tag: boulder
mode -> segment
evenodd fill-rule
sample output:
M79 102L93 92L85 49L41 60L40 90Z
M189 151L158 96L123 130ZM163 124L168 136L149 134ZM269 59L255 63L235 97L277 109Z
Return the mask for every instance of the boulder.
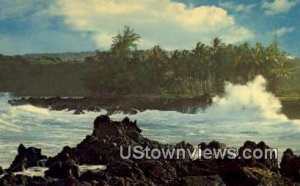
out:
M193 144L192 146L191 144L184 141L182 141L178 143L175 145L175 148L192 149L193 148Z
M26 148L23 144L20 144L18 148L18 153L14 160L8 169L8 171L13 172L22 171L27 168L31 167L38 166L40 161L43 160L47 159L47 156L42 155L41 153L41 149L33 147Z
M257 145L255 142L250 141L246 141L243 146L239 148L239 155L237 158L242 165L243 166L253 167L257 167L266 168L272 171L277 173L279 170L277 156L276 152L271 152L272 148L268 146L263 142L259 142ZM251 150L251 153L253 153L255 149L259 149L262 153L262 157L260 158L255 158L253 157L249 159L243 157L243 152L246 148L247 149Z
M79 178L80 174L79 168L74 162L72 159L67 160L69 161L63 162L57 162L53 165L48 168L50 169L45 172L45 176L53 178L57 178L64 179L71 177Z
M244 166L243 171L246 176L244 183L248 185L274 185L278 186L297 185L289 180L282 178L280 175L276 174L268 169L263 168L251 167L245 167Z
M282 157L282 159L280 165L280 173L284 176L292 179L298 182L300 182L300 156L295 155L291 149L287 149L284 153Z
M0 165L0 175L4 174L4 171L2 167Z
M104 138L108 136L112 138L123 138L125 143L129 142L129 144L133 140L139 139L137 138L142 136L139 134L141 133L141 129L137 127L136 122L131 122L128 118L124 118L122 122L112 122L108 116L107 115L103 115L98 117L97 117L95 121L94 122L94 132L93 134L100 139ZM132 140L129 139L131 138ZM130 140L128 141L125 140Z
M165 159L161 158L156 160L152 159L122 159L120 155L120 146L127 147L136 145L144 147L155 148L180 148L191 149L192 145L184 141L174 145L164 145L152 140L143 137L136 123L126 118L119 122L113 121L106 114L96 118L94 122L94 129L92 134L87 136L83 141L73 148L67 146L59 153L55 156L47 159L46 165L49 169L45 173L45 178L35 177L31 178L23 175L13 175L9 171L20 171L25 168L38 165L39 162L47 157L41 155L41 150L33 147L27 148L21 144L18 149L18 154L7 173L0 178L0 185L94 185L155 185L174 186L185 185L189 186L198 185L297 185L297 180L299 183L299 175L300 161L298 156L294 155L293 151L289 149L285 152L282 161L280 170L282 177L278 174L278 169L277 160L265 158L255 159L245 159L240 155L235 159L223 158L225 159L184 159L180 160L172 159ZM263 142L258 143L247 141L239 150L240 154L245 149L259 149L263 151L271 148ZM86 171L81 174L77 165L83 164L98 165L106 165L106 170L90 170ZM222 149L227 146L217 141L213 141L207 144L201 143L201 149Z
M80 109L76 109L73 113L74 115L78 115L85 114L85 112L84 111Z
M2 177L1 177L0 181L0 185L3 186L11 186L28 185L39 185L43 186L44 185L48 185L50 182L51 181L47 179L42 177L37 177L35 176L31 177L23 175L16 175L9 173L7 174L6 174Z
M93 182L98 182L107 181L108 179L107 175L103 172L105 171L93 170L95 171L89 170L81 174L80 178L78 178L82 181Z
M45 165L46 167L50 167L56 163L57 162L66 162L70 159L73 159L73 161L75 157L74 154L74 149L68 146L63 147L63 150L54 157L49 157L46 162Z
M71 150L72 158L78 164L106 164L121 160L120 151L120 145L124 148L132 147L138 145L143 147L148 146L149 148L154 147L159 147L163 146L160 143L146 139L141 134L142 130L137 126L136 122L133 122L126 118L119 122L111 121L108 115L101 115L95 119L94 124L94 129L92 135L88 135L84 140ZM60 160L61 152L59 155L55 157L48 159L55 159L55 161Z
M155 160L144 160L140 162L138 163L139 167L143 172L146 178L150 179L151 180L155 183L159 185L165 184L174 180L177 178L177 172L175 168L170 161L162 161L164 160L159 161Z
M5 174L2 178L1 176L0 183L0 185L3 186L10 186L19 184L22 185L22 181L20 184L20 181L11 173L7 173L9 174Z
M107 166L106 172L108 172L110 176L111 175L112 175L120 177L128 177L133 179L134 180L146 180L145 176L143 172L137 164L130 160L127 160L123 161L119 161L112 163Z

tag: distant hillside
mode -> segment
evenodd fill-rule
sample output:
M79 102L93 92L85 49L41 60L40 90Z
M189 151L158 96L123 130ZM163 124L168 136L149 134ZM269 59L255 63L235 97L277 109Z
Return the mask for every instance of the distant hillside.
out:
M88 51L84 52L75 52L57 53L45 53L31 54L27 54L23 55L23 56L31 58L43 58L47 57L52 58L58 58L62 61L76 61L83 62L86 57L93 56L96 54L96 51Z
M0 54L0 92L10 92L17 96L54 96L58 95L63 96L82 96L86 95L86 91L83 86L81 79L86 73L87 65L83 62L73 61L63 61L57 57L50 57L40 56L35 58L28 56L5 56Z

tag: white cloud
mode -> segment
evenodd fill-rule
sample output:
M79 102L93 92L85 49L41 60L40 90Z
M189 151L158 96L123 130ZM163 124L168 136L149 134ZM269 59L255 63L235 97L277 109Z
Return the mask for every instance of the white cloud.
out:
M256 5L254 4L240 4L236 5L231 1L227 1L225 2L219 3L220 6L226 9L232 10L236 12L243 12L247 13L251 12L253 8L255 8Z
M281 37L286 34L290 33L294 31L294 28L292 27L283 27L279 29L274 31L274 35L275 34L279 37Z
M122 1L118 0L93 0L89 1L75 0L65 0L63 1L57 0L50 9L50 14L58 16L62 16L66 24L74 30L92 33L95 41L99 47L110 47L112 37L126 25L134 29L141 35L143 39L140 44L142 48L146 48L151 47L156 44L159 44L166 48L190 48L198 41L209 43L213 37L218 37L223 38L225 42L236 42L248 40L253 37L253 33L248 29L242 26L237 25L233 16L228 15L227 11L221 8L213 6L187 7L184 3L173 2L170 0L153 0L149 1L143 0L126 0Z
M265 14L268 15L275 15L281 13L287 12L294 7L300 2L299 0L275 0L271 2L265 1L264 3L263 1L262 8L265 9Z

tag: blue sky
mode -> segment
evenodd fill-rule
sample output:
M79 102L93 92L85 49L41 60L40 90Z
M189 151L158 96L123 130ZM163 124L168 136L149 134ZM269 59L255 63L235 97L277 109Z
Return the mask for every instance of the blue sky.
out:
M179 0L175 1L167 0L88 0L0 0L0 53L9 55L16 54L52 52L75 52L109 48L112 37L122 29L124 25L128 25L135 29L143 38L140 43L140 48L147 49L159 44L166 49L185 48L190 49L199 41L209 44L213 37L219 37L227 43L240 43L246 41L252 43L261 42L266 45L273 41L276 35L283 49L294 56L300 56L300 0L236 0L232 1L218 0Z

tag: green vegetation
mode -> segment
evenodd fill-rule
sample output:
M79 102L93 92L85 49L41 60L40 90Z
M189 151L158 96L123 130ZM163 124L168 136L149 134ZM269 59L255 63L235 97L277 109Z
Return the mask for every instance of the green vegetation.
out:
M288 98L300 96L300 62L296 60L291 60L285 52L281 51L276 41L267 47L257 42L253 47L246 43L238 45L226 44L219 38L213 39L210 45L198 42L192 50L180 50L168 51L156 46L149 50L138 50L138 42L142 38L129 27L124 27L124 31L113 38L113 43L110 50L93 52L91 56L87 57L87 53L81 53L76 61L76 54L72 53L67 55L58 54L15 56L6 56L0 55L0 91L12 92L18 95L35 96L116 96L177 97L191 97L199 95L205 92L213 94L223 93L224 83L228 81L243 84L251 80L259 74L263 75L269 82L268 88L275 93ZM82 56L87 58L82 62Z
M84 95L85 91L83 87L80 78L84 75L86 67L84 63L76 62L64 62L57 58L50 57L34 58L30 58L22 56L6 56L0 55L0 92L10 92L15 94L19 96L54 96L58 95L63 96L77 96Z
M85 86L91 95L138 95L143 94L166 95L198 95L204 92L216 94L222 93L226 81L243 84L251 80L256 76L262 74L268 81L270 90L277 93L283 82L285 80L293 75L294 71L292 63L287 54L280 50L277 42L273 42L270 46L264 47L260 42L251 47L247 42L238 46L230 44L226 45L220 38L216 38L208 45L198 42L193 50L185 50L165 51L159 46L154 46L152 50L137 50L137 46L140 36L128 27L125 27L123 33L113 38L113 43L110 51L98 52L95 56L86 59L89 69L85 77L83 78Z
M294 59L293 62L294 69L295 73L294 74L291 78L287 79L284 79L283 86L279 87L279 95L283 98L281 99L289 100L293 100L297 99L300 100L300 59Z

